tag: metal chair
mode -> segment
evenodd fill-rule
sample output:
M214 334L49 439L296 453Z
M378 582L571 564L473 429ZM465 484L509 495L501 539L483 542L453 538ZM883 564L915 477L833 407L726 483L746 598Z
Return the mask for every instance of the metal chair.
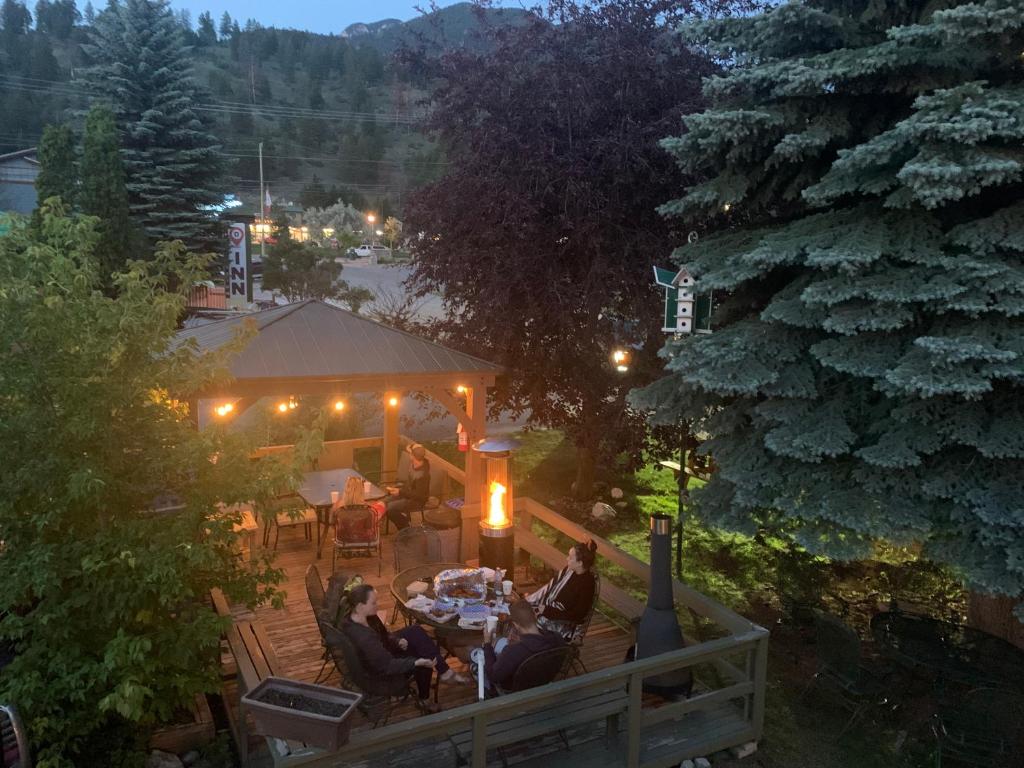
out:
M989 688L971 690L966 695L944 703L932 727L937 740L936 768L941 768L944 755L960 763L988 766L992 768L1011 768L1019 765L1020 756L1024 751L1024 697L1018 692Z
M396 574L408 569L422 565L443 562L441 558L441 541L436 531L422 526L411 526L398 532L394 541L394 558Z
M366 670L356 648L340 629L320 620L318 623L323 641L344 686L356 689L365 695L358 708L372 722L374 728L387 723L394 709L414 694L414 681L411 676L403 674L379 677L372 676ZM434 688L435 703L438 697L436 682Z
M820 612L815 613L817 670L800 696L802 700L819 682L827 685L837 696L840 703L853 713L836 738L840 737L872 706L884 704L889 700L885 695L884 674L862 663L861 641L856 632L834 616Z
M331 574L334 574L337 556L339 551L345 556L364 551L371 557L375 549L378 557L378 578L382 572L382 547L379 522L375 511L369 505L348 505L335 511L334 532L335 530Z
M28 739L22 723L15 707L11 705L0 705L0 765L4 768L32 768L33 764L30 751Z
M572 648L568 644L535 653L526 658L514 673L512 679L507 687L495 685L495 690L500 694L506 694L525 690L547 684L553 681L566 665L572 654Z
M601 584L600 574L592 570L595 582L594 594L590 608L584 618L577 626L569 643L570 653L566 660L566 664L562 672L563 676L567 675L570 669L576 672L577 666L585 675L588 671L582 659L581 654L582 646L598 604L600 596Z
M312 564L307 567L305 574L305 585L307 597L314 615L318 623L323 619L322 614L326 607L326 594L316 565ZM318 683L323 675L330 658L321 633L321 639L323 663L313 683Z

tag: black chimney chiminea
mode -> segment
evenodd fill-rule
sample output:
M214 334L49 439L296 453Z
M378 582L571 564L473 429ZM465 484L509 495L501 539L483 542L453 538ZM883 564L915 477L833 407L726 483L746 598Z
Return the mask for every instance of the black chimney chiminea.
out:
M647 605L636 629L635 659L642 659L684 648L685 644L675 611L672 587L671 566L671 544L673 521L668 515L651 515L651 575ZM644 691L670 698L689 695L692 687L692 672L688 669L680 669L644 679Z

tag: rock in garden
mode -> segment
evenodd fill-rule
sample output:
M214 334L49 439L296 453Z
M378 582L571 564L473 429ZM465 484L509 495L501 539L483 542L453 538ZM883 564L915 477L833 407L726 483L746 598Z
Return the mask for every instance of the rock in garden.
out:
M616 487L611 487L610 494L612 498L617 500L623 498L624 494L623 489Z
M696 768L711 768L711 763L707 758L701 757L696 759L694 764Z
M623 510L627 508L628 507L628 503L624 501L620 501L615 503L615 508L619 510Z
M153 750L148 757L145 764L145 768L184 768L183 762L179 759L177 755L157 750Z
M195 750L191 750L186 752L180 756L181 761L186 768L194 765L200 759L200 753Z
M609 505L603 502L596 502L591 511L591 516L597 520L603 520L616 517L616 510Z
M679 768L694 768L694 764L692 760L686 759L680 764Z

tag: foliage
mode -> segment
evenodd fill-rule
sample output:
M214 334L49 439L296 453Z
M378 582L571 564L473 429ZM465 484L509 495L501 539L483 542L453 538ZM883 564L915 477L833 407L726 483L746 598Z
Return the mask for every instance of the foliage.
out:
M109 283L112 274L123 269L127 261L133 257L133 247L139 244L130 220L124 170L120 157L117 132L113 115L106 107L94 106L87 115L82 143L82 154L79 171L80 187L78 198L79 207L82 212L99 218L98 228L100 239L96 250L100 264L100 276L103 283Z
M83 82L95 97L112 108L120 133L121 155L126 174L131 217L151 241L179 239L191 246L213 250L221 245L218 223L204 210L223 201L224 159L217 141L194 106L204 95L193 80L191 59L174 16L164 0L127 0L109 7L98 17L85 50L93 64L83 71Z
M387 240L391 249L395 249L395 243L401 238L403 230L403 226L402 222L392 216L388 216L384 222L383 228L384 236Z
M398 289L392 289L382 285L374 295L371 302L367 305L365 314L375 321L396 329L414 332L421 330L420 312L424 304L423 300L408 292Z
M712 48L733 66L704 84L709 110L685 119L686 134L663 142L686 173L712 176L661 210L704 236L675 255L719 301L713 333L668 343L669 376L631 400L669 424L681 419L709 437L701 449L713 455L721 470L699 496L699 513L714 524L749 531L765 524L790 529L806 548L839 557L863 556L879 537L896 543L923 542L925 557L955 565L975 587L1014 594L1024 591L1024 451L1021 409L1021 314L1024 205L1020 143L1024 135L1024 15L1019 2L905 4L788 3L757 16L706 23L690 28L689 37Z
M371 300L373 296L367 289L351 287L341 279L342 265L335 260L335 250L315 247L291 239L286 219L275 222L274 236L276 241L271 252L264 258L262 288L272 291L279 291L291 302L307 299L326 300L336 300L346 303L352 311L357 312L361 305Z
M309 227L315 238L319 239L324 228L335 230L333 236L337 239L342 250L357 245L361 242L361 234L356 234L361 230L364 221L363 214L351 205L340 200L324 208L307 208L303 214L303 220Z
M530 413L533 424L566 429L579 449L577 490L584 497L590 493L595 463L626 450L637 456L646 438L642 418L623 404L627 389L647 382L661 369L655 354L661 339L657 313L649 311L659 296L645 276L671 245L670 228L654 209L684 179L657 143L677 122L679 114L700 106L699 78L712 70L708 62L675 42L666 30L684 14L678 3L659 0L611 0L589 3L552 1L547 19L535 14L523 26L489 29L489 54L462 48L448 52L429 73L443 79L434 97L432 124L449 152L447 174L414 194L406 208L406 231L426 233L415 245L413 281L418 290L443 294L448 317L436 328L443 340L505 365L511 373L497 387L493 408ZM621 376L608 361L612 348L623 344L634 348L634 365Z
M38 149L38 157L40 168L36 181L37 198L41 203L49 198L58 197L67 205L71 206L75 204L77 175L75 166L76 160L74 135L68 125L51 126L45 128Z
M225 622L208 608L209 589L219 586L232 601L252 605L278 599L281 574L264 559L252 566L237 557L239 513L218 507L261 497L297 482L296 470L271 459L251 462L254 437L217 428L195 430L187 401L198 388L225 380L227 353L198 357L191 347L172 344L177 321L185 302L184 290L168 292L167 285L189 286L202 277L206 260L186 254L180 244L161 244L150 262L133 262L115 278L116 298L101 293L96 250L100 237L92 217L64 218L59 207L46 205L39 228L18 226L0 239L0 439L0 538L3 542L0 570L0 640L13 643L17 656L0 679L0 698L19 703L43 768L84 765L90 744L118 723L133 723L136 729L167 719L196 693L218 688L219 641ZM151 513L156 498L170 493L184 505L175 512Z

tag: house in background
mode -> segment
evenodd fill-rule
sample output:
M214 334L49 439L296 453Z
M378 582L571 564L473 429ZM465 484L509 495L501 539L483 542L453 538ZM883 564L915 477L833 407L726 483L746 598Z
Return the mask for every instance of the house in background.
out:
M37 149L32 148L0 155L0 213L11 213L30 214L36 208L37 200L35 181L39 174L39 163L37 157Z

